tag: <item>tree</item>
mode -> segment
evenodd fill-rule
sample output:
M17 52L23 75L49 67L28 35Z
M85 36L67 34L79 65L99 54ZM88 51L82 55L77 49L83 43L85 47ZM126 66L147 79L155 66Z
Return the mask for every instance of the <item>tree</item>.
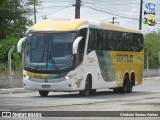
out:
M0 40L6 38L6 36L13 35L14 33L14 35L19 37L23 35L27 29L27 26L29 26L33 24L33 21L29 19L29 15L30 17L33 13L33 9L31 9L31 4L33 7L34 0L0 0Z
M6 39L1 40L0 43L1 41L1 46L2 46L0 50L1 50L0 55L0 63L6 64L7 65L8 56L8 52L14 44L15 47L18 41L18 38L12 37L14 36L10 36L8 37L7 35ZM21 55L19 54L15 51L12 55L13 60L14 59L13 63L14 62L13 66L16 67L17 65L17 67L21 65L19 64L21 60Z
M159 48L160 42L160 31L159 29L156 33L156 31L146 34L144 38L144 43L145 57L145 67L146 65L146 55L148 51L149 55L149 64L150 68L158 68L158 63L159 65L158 60L158 54L160 50L160 46Z
M18 41L21 36L21 35L25 33L27 29L27 27L33 24L32 20L29 19L29 17L33 14L33 10L31 6L33 6L34 0L0 0L0 52L0 70L3 69L5 70L7 68L8 54L9 51L12 46L14 45L16 46ZM12 58L13 68L15 68L19 66L21 66L21 55L16 52L16 48L12 54ZM41 2L39 1L38 1L37 4Z

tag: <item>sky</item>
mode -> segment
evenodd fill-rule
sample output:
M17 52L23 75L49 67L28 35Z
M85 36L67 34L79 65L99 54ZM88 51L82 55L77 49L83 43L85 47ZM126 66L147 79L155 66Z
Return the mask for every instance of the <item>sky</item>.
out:
M81 0L81 9L80 18L84 19L99 20L104 20L108 22L112 22L112 18L115 17L115 22L119 22L120 27L121 26L128 28L135 29L139 29L139 22L140 4L140 0ZM73 5L73 3L74 5L76 0L40 0L42 1L41 5L37 6L37 22L38 22L42 21L44 16L48 19L74 19L75 15L75 8ZM143 13L144 15L144 11L150 11L144 6L148 3L152 3L155 4L155 16L152 16L156 19L157 23L155 26L145 26L142 22L142 30L145 34L146 33L160 29L160 1L158 0L143 0L143 6L142 15ZM144 22L144 16L143 14L142 19ZM119 24L118 23L114 23L117 24Z

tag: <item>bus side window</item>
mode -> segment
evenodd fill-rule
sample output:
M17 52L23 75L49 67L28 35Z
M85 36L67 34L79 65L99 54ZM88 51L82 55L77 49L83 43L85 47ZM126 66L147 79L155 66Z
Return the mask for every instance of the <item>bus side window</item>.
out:
M115 31L117 32L115 32L116 36L116 40L115 41L116 45L114 50L118 51L122 51L124 47L124 41L123 43L124 40L122 32ZM118 44L117 45L117 43L118 43Z
M133 43L133 34L131 33L127 33L127 42L128 40L127 44L129 47L128 46L128 51L133 51L132 47Z
M137 51L137 52L143 49L143 35L135 33L134 32L133 39L133 51Z
M137 38L138 43L139 51L143 49L143 35L139 34L137 34L138 36L138 40Z
M106 38L109 46L107 47L109 47L108 50L112 50L110 51L114 50L114 35L113 31L107 31L107 38Z
M97 30L97 50L106 50L107 48L108 43L107 43L105 31L103 30Z
M97 30L95 29L90 29L89 36L89 38L87 50L87 54L91 52L92 51L97 49L97 45L96 47L97 43Z

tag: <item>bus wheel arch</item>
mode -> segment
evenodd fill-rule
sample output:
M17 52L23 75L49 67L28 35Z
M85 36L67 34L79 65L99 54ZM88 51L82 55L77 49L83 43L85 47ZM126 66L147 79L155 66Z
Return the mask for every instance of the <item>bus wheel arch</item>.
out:
M80 95L85 96L89 96L91 94L92 86L92 75L90 74L88 74L86 78L85 85L85 89L81 91L79 91Z

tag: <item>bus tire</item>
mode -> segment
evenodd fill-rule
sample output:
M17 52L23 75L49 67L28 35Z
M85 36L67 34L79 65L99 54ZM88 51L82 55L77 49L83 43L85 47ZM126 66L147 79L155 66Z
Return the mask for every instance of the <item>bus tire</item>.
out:
M85 90L81 91L79 91L79 94L82 96L89 96L91 92L91 81L90 77L87 77L85 85Z
M125 75L123 83L123 87L121 89L122 94L123 93L127 93L127 92L129 85L129 81L127 76Z
M49 92L50 91L39 91L40 96L43 97L47 97Z
M130 93L132 92L134 83L133 84L134 80L133 76L132 75L131 78L130 78L128 87L127 92Z
M92 89L91 91L91 95L92 93L93 95L96 93L96 89Z
M113 92L116 93L120 93L121 92L121 88L113 88Z

